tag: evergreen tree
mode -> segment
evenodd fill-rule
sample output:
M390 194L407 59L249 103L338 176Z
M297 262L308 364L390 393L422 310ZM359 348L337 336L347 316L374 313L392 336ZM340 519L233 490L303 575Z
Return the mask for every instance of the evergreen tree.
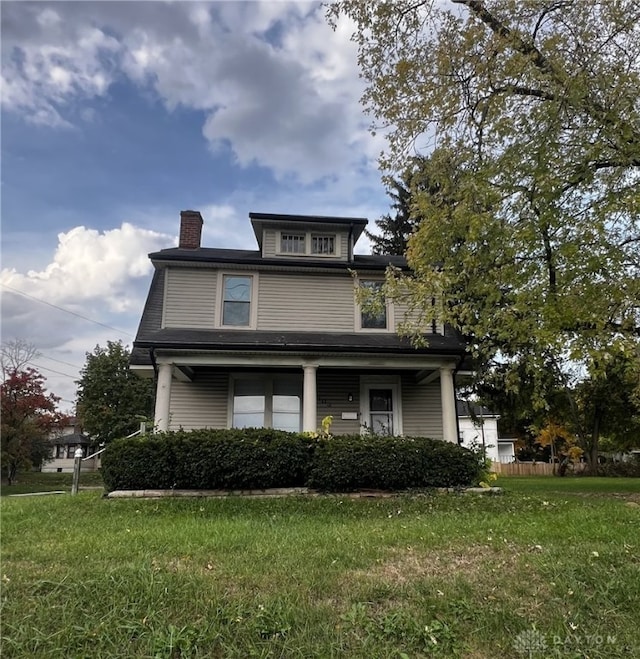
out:
M409 174L400 179L392 179L388 193L393 201L392 206L394 214L385 214L375 222L380 233L365 232L372 244L372 253L380 255L403 255L406 251L409 238L418 222L411 215L411 178Z

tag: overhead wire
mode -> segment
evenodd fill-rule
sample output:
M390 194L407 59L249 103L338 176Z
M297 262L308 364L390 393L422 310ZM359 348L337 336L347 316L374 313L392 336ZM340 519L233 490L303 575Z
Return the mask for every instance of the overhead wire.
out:
M51 307L58 310L72 315L105 328L112 330L129 337L134 338L132 334L126 331L119 329L96 320L46 301L34 296L14 288L4 283L0 282L1 286L13 292Z
M52 372L59 375L73 379L77 379L79 377L76 375L72 375L65 373L43 366L32 361L28 362L28 363L37 368Z

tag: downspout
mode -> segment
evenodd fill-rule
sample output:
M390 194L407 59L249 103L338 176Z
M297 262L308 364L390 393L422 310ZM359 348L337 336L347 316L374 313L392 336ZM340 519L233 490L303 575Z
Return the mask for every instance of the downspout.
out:
M349 226L348 245L348 261L351 262L353 261L353 248L354 250L353 241L353 231L354 225L352 221Z
M158 381L158 373L159 371L156 359L155 352L155 348L151 347L149 350L150 360L151 360L154 372L154 415L152 428L153 428L152 432L156 433L155 422L155 407L157 395Z
M154 372L154 378L157 386L158 371L158 367L155 355L155 349L156 348L152 347L149 350L150 360L151 360Z

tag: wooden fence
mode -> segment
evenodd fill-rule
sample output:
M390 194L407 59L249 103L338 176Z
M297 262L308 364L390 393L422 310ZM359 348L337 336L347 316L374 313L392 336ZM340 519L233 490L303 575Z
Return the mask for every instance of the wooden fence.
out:
M492 462L492 471L500 475L513 476L548 476L553 475L553 469L554 465L550 463L538 462L516 462L508 463Z

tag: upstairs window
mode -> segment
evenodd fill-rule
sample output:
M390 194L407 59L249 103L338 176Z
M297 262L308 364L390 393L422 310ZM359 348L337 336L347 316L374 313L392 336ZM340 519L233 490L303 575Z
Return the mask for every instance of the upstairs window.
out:
M311 253L315 255L333 255L336 253L335 248L335 235L318 235L312 234L311 239Z
M234 276L224 276L223 299L222 325L229 326L246 327L250 325L251 313L251 298L252 278L249 276Z
M382 289L382 282L376 281L362 281L360 285L369 291L371 296L370 302L375 305L374 308L361 310L361 327L364 329L387 329L387 312L385 300L380 298Z
M306 238L305 234L291 234L281 233L281 239L280 252L288 254L305 254L305 246Z

